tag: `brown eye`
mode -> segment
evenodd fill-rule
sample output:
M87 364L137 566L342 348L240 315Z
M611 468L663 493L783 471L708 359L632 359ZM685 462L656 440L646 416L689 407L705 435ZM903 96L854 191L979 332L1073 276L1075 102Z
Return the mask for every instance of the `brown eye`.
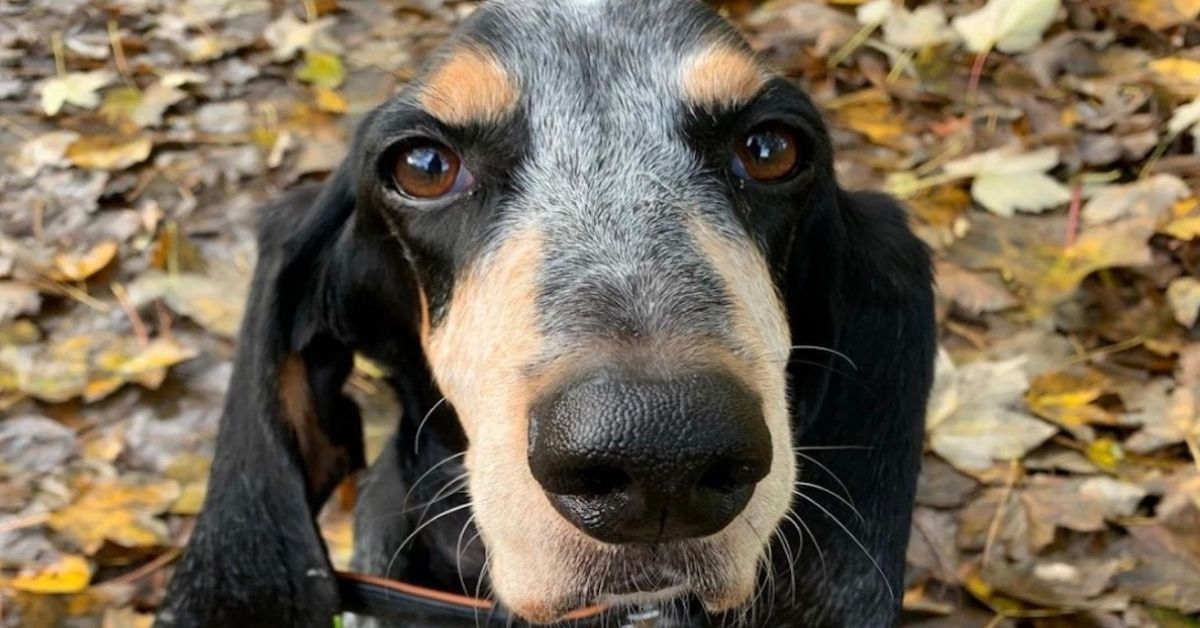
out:
M758 127L752 130L736 143L733 165L734 174L741 178L762 182L776 182L786 179L795 173L799 157L799 152L794 132L782 126L771 125Z
M404 194L417 199L436 199L464 190L474 181L468 169L463 168L459 156L446 146L435 142L423 140L403 146L398 152L393 175L396 184Z

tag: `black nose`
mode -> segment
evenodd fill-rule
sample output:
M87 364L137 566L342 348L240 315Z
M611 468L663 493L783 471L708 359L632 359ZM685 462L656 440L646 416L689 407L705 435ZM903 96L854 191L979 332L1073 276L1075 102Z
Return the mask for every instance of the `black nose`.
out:
M746 507L756 484L768 474L771 463L771 444L758 397L728 374L706 373L652 381L612 373L601 373L566 386L533 407L529 433L529 463L533 474L558 511L583 532L608 543L653 542L707 536L722 530Z

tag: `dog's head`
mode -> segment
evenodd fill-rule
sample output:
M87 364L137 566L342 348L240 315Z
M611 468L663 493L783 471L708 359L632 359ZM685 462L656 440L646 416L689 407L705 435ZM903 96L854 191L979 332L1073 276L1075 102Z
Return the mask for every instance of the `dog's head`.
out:
M432 376L468 437L466 464L476 522L489 551L491 584L504 604L531 621L551 621L574 608L608 598L629 600L640 594L695 595L713 612L748 603L763 553L790 504L795 474L786 375L791 333L783 297L797 227L833 188L829 142L817 113L805 95L763 66L724 21L693 0L510 0L483 5L410 87L371 116L360 133L354 164L359 229L388 230L398 241L396 263L411 265L419 293L418 331Z

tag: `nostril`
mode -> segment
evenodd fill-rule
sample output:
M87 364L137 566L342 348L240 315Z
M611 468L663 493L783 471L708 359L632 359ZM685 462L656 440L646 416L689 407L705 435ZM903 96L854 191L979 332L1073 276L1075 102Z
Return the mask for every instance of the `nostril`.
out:
M748 485L753 485L763 478L763 474L759 467L762 466L751 462L731 459L720 461L712 465L701 477L698 483L699 487L728 493L741 489Z
M601 497L628 488L632 483L632 478L625 472L615 467L604 465L597 465L563 473L556 491L561 494L585 497Z

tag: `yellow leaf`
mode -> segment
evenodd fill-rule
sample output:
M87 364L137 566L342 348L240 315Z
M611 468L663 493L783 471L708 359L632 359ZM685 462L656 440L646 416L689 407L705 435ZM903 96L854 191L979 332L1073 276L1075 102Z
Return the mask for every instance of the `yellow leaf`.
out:
M322 111L341 114L347 112L347 103L344 97L335 90L320 85L314 86L314 94L317 108Z
M1086 457L1100 469L1111 472L1116 470L1125 457L1125 451L1119 442L1109 438L1099 438L1088 445L1085 451Z
M1195 19L1200 11L1200 0L1125 0L1116 4L1117 9L1130 19L1141 23L1154 30L1160 30L1183 24Z
M100 135L81 138L72 144L67 150L66 157L75 165L82 168L97 170L121 170L146 160L152 151L153 144L149 138L144 136Z
M76 555L62 555L55 561L40 568L23 570L7 584L16 590L40 594L62 594L77 593L87 588L91 578L91 567L84 557Z
M147 388L157 389L165 377L166 368L195 357L197 351L170 338L161 337L153 340L145 347L131 352L129 346L119 344L110 347L95 357L96 374L89 384L89 389L85 395L85 400L95 400L107 395L123 382L135 382ZM90 390L95 385L96 391Z
M1181 240L1190 240L1200 236L1200 216L1189 216L1173 220L1161 229L1162 232L1174 238Z
M129 119L138 106L142 98L142 91L135 87L121 86L108 90L104 97L103 103L100 108L100 113L111 123L116 123L120 121Z
M305 54L304 64L297 71L297 78L302 81L327 88L334 89L341 85L345 77L344 67L339 57L331 53L309 50Z
M1177 93L1188 95L1200 94L1200 60L1179 56L1161 58L1151 62L1147 65L1159 78L1162 83L1169 89Z
M54 278L75 281L82 281L90 277L108 265L115 257L118 250L118 244L113 241L102 241L81 255L59 254L55 256L53 261L55 269L62 275Z
M874 143L884 145L892 145L907 135L904 117L893 111L890 100L883 91L870 88L842 98L833 108L836 112L838 124L862 134Z
M75 541L85 553L92 554L107 540L125 547L149 547L164 544L169 540L165 524L154 517L166 511L179 495L179 486L174 480L160 480L131 484L114 481L103 481L87 490L77 501L50 515L48 525Z
M1026 401L1033 412L1039 416L1068 427L1078 427L1092 423L1110 424L1115 421L1110 414L1098 406L1092 404L1102 396L1110 385L1109 380L1097 371L1088 370L1082 373L1070 371L1054 371L1039 376L1032 383L1026 395Z

